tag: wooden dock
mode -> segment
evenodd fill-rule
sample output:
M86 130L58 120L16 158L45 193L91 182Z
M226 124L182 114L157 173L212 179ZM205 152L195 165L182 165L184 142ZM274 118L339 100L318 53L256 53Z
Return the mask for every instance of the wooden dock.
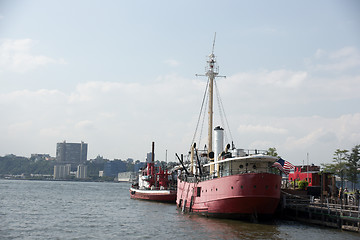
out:
M290 194L282 190L281 205L281 213L282 217L313 224L356 232L360 233L360 207L359 203L344 204L345 200L338 203L332 203L328 198L316 199L314 197L305 195L298 195Z

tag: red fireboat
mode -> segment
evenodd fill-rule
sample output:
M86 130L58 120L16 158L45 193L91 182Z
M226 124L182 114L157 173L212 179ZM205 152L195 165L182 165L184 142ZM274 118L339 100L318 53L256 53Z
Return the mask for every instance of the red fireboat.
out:
M152 146L151 162L147 162L147 167L139 172L138 181L132 185L129 190L130 192L130 197L133 199L147 200L160 202L175 203L176 201L177 191L175 186L172 174L167 171L169 170L164 170L160 167L155 167L154 156L154 143L153 141Z

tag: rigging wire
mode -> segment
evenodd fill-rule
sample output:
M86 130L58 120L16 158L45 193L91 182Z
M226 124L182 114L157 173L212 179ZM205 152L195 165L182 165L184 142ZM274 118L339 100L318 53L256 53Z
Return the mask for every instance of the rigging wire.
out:
M232 134L230 128L226 115L222 100L220 96L218 87L216 81L214 81L215 88L217 101L218 104L219 114L222 126L224 126L224 130L225 139L227 143L231 143L233 140ZM201 125L199 137L198 146L201 146L202 134L204 127L205 118L206 114L205 115L207 105L208 103L208 97L207 99L208 94L209 78L208 80L204 94L197 123L194 135L192 140L191 147L194 142L197 135L200 123L201 122ZM230 138L230 142L228 138L228 136ZM202 122L201 120L201 116L202 118Z
M227 126L225 128L225 138L228 143L230 143L227 138L226 131L228 128L229 136L232 143L233 140L229 124L228 123L224 107L220 96L219 91L217 86L216 81L214 81L215 85L215 87L217 98L218 103L219 113L223 126ZM224 124L224 120L225 118L226 125Z
M199 147L201 146L202 134L202 133L204 129L204 124L206 116L206 111L208 104L208 92L206 92L205 101L206 101L205 104L203 111L203 118L202 122L201 129L199 137L199 139L198 143ZM204 149L205 151L205 148Z
M219 115L221 123L224 129L224 132L225 142L228 142L227 131L226 129L227 127L224 122L224 120L223 111L221 107L220 96L216 82L214 81L215 82L215 86L217 101Z
M207 95L207 91L209 83L209 78L208 80L204 94L203 101L202 99L202 104L201 106L199 115L196 127L192 141L190 148L191 148L192 144L193 145L196 135L199 125L200 119L201 119L201 115L203 110L205 100Z
M224 133L226 142L228 142L226 131L226 127L224 123L223 111L222 110L220 104L219 94L216 82L215 80L214 83L215 87L217 102L219 115L221 123L221 124L225 130Z

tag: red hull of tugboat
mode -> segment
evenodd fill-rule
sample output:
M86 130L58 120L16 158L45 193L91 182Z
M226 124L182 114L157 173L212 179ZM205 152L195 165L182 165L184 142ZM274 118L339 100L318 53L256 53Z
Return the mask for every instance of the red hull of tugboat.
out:
M186 182L178 179L178 183L177 206L184 211L202 214L209 216L231 218L242 218L248 216L265 216L274 214L280 199L280 190L281 178L279 175L267 173L247 173L249 174L234 175L203 181L196 183Z
M176 195L176 190L141 190L133 188L130 188L130 196L132 199L136 199L153 201L160 202L175 203L177 194Z

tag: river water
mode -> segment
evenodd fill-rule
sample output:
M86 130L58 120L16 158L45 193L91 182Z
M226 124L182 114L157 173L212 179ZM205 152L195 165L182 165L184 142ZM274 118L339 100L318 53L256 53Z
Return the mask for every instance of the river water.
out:
M58 181L0 180L0 239L307 239L360 239L360 234L315 226L311 226L292 221L275 220L270 223L264 223L258 224L240 221L214 219L191 215L183 214L177 210L175 204L164 204L130 199L129 194L130 183L69 182Z

